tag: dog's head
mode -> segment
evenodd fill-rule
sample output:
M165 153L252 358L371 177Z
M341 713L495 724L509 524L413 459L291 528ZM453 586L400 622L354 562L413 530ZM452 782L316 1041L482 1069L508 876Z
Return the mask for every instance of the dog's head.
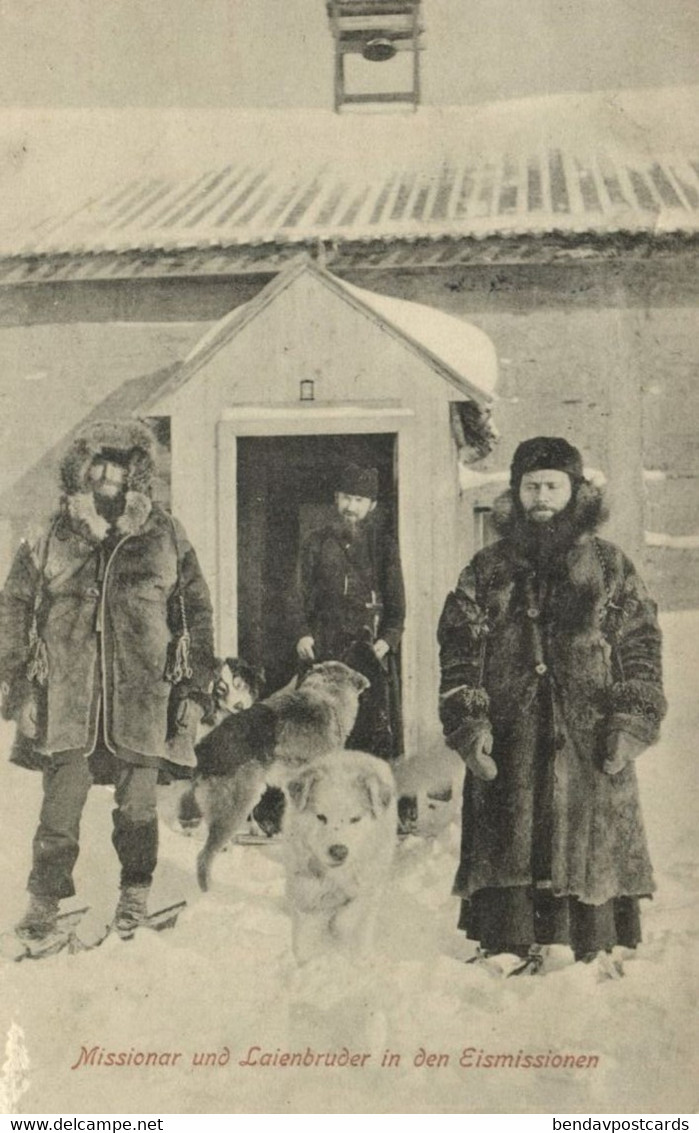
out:
M264 683L264 669L254 666L239 658L227 657L217 661L212 693L214 704L214 722L226 714L239 712L248 708L259 699Z
M399 830L405 834L414 834L424 837L433 837L452 821L455 813L454 794L451 786L422 791L412 795L401 795L398 802Z
M359 697L369 687L370 681L362 674L339 661L328 661L313 665L303 677L298 686L299 690L319 696L332 703L336 718L338 733L337 742L344 743L352 730L356 720L359 707Z
M401 832L429 838L435 837L459 817L459 804L463 774L463 765L460 759L440 742L436 742L429 750L411 757L400 759L394 766L398 797L398 811Z
M323 869L333 869L349 863L363 850L374 845L375 832L380 826L390 840L395 837L395 790L390 770L386 764L372 756L343 750L315 760L287 785L291 812L290 821L303 829L304 842Z
M309 689L318 689L329 695L341 697L351 692L358 697L365 690L369 687L370 681L362 674L339 661L327 661L314 664L305 674L297 686Z

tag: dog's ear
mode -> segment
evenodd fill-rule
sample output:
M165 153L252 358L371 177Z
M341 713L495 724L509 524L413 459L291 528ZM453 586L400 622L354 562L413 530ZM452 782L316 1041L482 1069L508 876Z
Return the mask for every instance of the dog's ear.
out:
M353 683L358 693L360 694L371 686L371 681L363 674L355 670L352 670L353 676Z
M390 805L393 799L393 792L391 788L378 774L372 772L359 776L358 781L360 788L366 792L372 815L378 819Z
M350 665L342 663L342 676L345 681L349 681L352 688L356 691L358 695L370 687L371 681L366 675Z
M300 661L295 679L294 690L298 690L312 673L317 672L320 666L311 662Z
M320 776L316 768L307 768L298 776L287 784L287 791L291 801L299 811L304 811L308 806L310 797L314 787Z

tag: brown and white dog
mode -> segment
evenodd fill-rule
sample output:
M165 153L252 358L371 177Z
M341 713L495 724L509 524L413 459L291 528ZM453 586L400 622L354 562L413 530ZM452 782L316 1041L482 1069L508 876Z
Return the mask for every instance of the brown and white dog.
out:
M197 876L201 889L208 890L213 860L229 839L241 830L268 783L284 788L289 775L311 759L344 745L356 719L360 695L368 686L367 678L340 662L331 661L313 665L304 676L241 713L228 715L196 747L198 766L195 786L208 826L207 840L197 860Z
M283 837L287 899L291 908L293 951L299 964L325 953L339 951L357 959L368 956L372 949L376 920L389 875L396 843L396 790L391 770L386 762L374 756L351 750L332 751L312 761L287 783L289 802L284 818Z
M264 670L239 658L227 657L217 661L212 693L212 711L202 719L197 738L198 742L229 715L248 709L258 700L264 685ZM179 798L176 817L182 830L190 830L200 826L203 816L196 797L195 786L193 782L184 789Z

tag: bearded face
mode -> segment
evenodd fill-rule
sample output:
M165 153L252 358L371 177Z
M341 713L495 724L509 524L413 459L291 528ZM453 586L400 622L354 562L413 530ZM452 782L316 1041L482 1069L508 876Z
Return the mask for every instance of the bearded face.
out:
M126 471L124 464L103 456L97 456L91 463L88 474L90 486L94 497L96 511L109 522L113 523L124 512Z
M525 517L533 523L542 526L551 522L557 514L563 511L572 498L572 486L570 478L565 472L551 469L543 469L525 473L522 477L519 489L519 500Z
M338 492L335 497L337 510L344 528L350 536L354 536L368 516L373 512L376 506L376 501L367 497Z

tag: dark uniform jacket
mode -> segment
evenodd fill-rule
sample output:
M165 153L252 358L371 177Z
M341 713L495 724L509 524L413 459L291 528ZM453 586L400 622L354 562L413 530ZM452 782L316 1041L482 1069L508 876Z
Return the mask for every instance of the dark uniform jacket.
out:
M337 659L343 661L364 674L370 681L370 688L362 695L356 724L347 742L348 747L368 751L385 758L394 758L402 753L402 721L399 671L397 654L405 620L405 594L397 541L382 531L373 514L364 523L354 539L350 539L342 523L335 521L312 533L302 547L295 589L291 597L290 619L295 641L304 636L313 636L315 660ZM378 639L386 640L390 653L379 663L370 646Z
M365 520L358 535L351 541L340 522L333 522L310 534L302 549L296 586L291 601L291 620L296 639L309 635L314 638L316 660L340 659L354 641L384 639L393 651L397 650L403 630L405 614L405 595L397 541L382 531L372 516Z

